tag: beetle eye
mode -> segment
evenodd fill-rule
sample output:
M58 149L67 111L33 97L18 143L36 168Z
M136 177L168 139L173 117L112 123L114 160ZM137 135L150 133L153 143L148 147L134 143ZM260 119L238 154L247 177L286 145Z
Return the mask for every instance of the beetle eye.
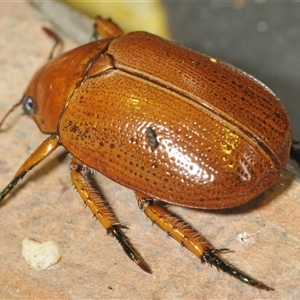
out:
M32 98L29 96L24 96L22 104L23 105L23 109L27 116L32 117L34 110L34 102L33 98Z

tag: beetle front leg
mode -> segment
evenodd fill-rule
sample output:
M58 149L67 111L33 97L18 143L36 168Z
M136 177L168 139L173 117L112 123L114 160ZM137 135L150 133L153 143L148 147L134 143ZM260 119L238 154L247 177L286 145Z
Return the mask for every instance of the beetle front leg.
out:
M167 210L162 202L157 202L152 198L139 192L135 192L139 207L146 214L149 219L165 232L198 257L202 263L207 263L214 266L223 271L233 276L247 284L266 290L274 290L274 289L258 281L235 268L227 262L219 257L218 253L228 250L229 249L216 249L207 242L201 235L185 222L175 215Z
M86 168L79 160L73 157L70 163L70 167L71 177L73 183L76 189L85 203L106 230L108 234L111 234L118 240L128 257L136 263L140 268L149 273L152 273L150 268L130 242L128 237L124 233L121 228L127 228L121 225L114 213L107 202L103 199L100 196L94 189L83 174Z
M19 169L16 173L14 177L11 181L1 193L0 191L0 202L7 196L16 185L27 173L29 171L47 157L60 145L59 138L58 136L50 136L32 153Z

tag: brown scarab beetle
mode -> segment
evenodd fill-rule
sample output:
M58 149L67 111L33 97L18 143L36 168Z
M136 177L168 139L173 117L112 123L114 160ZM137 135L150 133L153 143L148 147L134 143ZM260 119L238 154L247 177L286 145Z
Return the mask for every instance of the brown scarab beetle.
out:
M256 197L275 184L282 169L286 166L292 143L289 118L285 109L275 94L259 81L235 67L211 57L193 51L146 32L134 32L125 34L110 20L104 20L98 17L95 26L96 32L101 34L105 39L94 41L52 59L36 73L27 88L21 101L13 107L3 119L17 106L22 104L26 114L33 118L40 130L49 136L22 165L6 188L0 194L1 201L26 173L43 160L59 146L63 146L71 155L70 170L72 181L81 197L106 230L116 237L127 255L146 272L152 271L130 242L122 230L122 226L109 206L93 189L85 176L85 169L94 169L122 185L134 190L139 207L153 222L197 256L203 262L208 263L250 285L267 290L273 289L238 270L221 258L218 253L228 249L215 249L191 227L167 210L164 203L200 209L222 209L241 205ZM299 152L295 151L296 155L299 161Z

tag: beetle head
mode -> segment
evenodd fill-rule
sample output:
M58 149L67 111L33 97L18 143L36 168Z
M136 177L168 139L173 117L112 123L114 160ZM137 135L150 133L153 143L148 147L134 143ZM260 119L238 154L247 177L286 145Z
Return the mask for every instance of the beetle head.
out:
M97 41L89 43L65 53L50 61L39 70L33 77L24 94L23 101L23 106L25 113L33 118L40 130L44 133L54 134L58 131L59 120L70 97L82 83L88 71L88 69L94 59L103 52L110 40L109 39L101 41Z
M84 78L86 71L90 61L101 48L101 43L94 42L82 46L65 53L50 61L35 73L24 94L23 101L23 106L25 113L33 118L41 131L50 134L57 133L59 119L71 95L82 82Z
M78 71L66 69L65 64L62 63L66 60L67 53L51 61L50 61L43 67L35 73L24 94L23 98L8 111L0 122L0 128L7 117L14 109L22 104L25 114L33 118L41 131L44 133L55 133L57 130L57 126L59 118L63 110L63 108L74 86L78 80ZM68 81L65 76L67 76Z
M69 97L78 82L78 72L73 69L66 68L65 62L66 56L63 55L58 58L48 63L35 73L24 94L22 102L24 111L27 115L33 118L39 128L42 132L51 134L57 132L57 128L60 116ZM78 70L78 66L76 66L76 70Z
M36 72L28 86L21 101L13 106L0 122L0 128L8 115L18 106L23 104L23 108L26 114L34 119L37 125L42 132L48 134L55 134L58 130L59 120L70 97L83 82L88 73L89 68L98 57L102 57L104 52L111 40L110 38L89 43L69 51L50 61ZM99 69L103 70L103 66ZM108 68L104 65L104 69Z

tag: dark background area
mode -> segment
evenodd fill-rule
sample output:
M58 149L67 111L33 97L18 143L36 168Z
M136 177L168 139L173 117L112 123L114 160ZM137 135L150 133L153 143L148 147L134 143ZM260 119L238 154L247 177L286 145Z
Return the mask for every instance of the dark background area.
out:
M300 83L299 79L300 67L300 2L249 2L219 1L175 2L163 1L167 11L169 28L174 41L228 62L249 73L260 80L275 92L284 104L290 115L294 139L300 140L300 120L299 116L300 98Z

